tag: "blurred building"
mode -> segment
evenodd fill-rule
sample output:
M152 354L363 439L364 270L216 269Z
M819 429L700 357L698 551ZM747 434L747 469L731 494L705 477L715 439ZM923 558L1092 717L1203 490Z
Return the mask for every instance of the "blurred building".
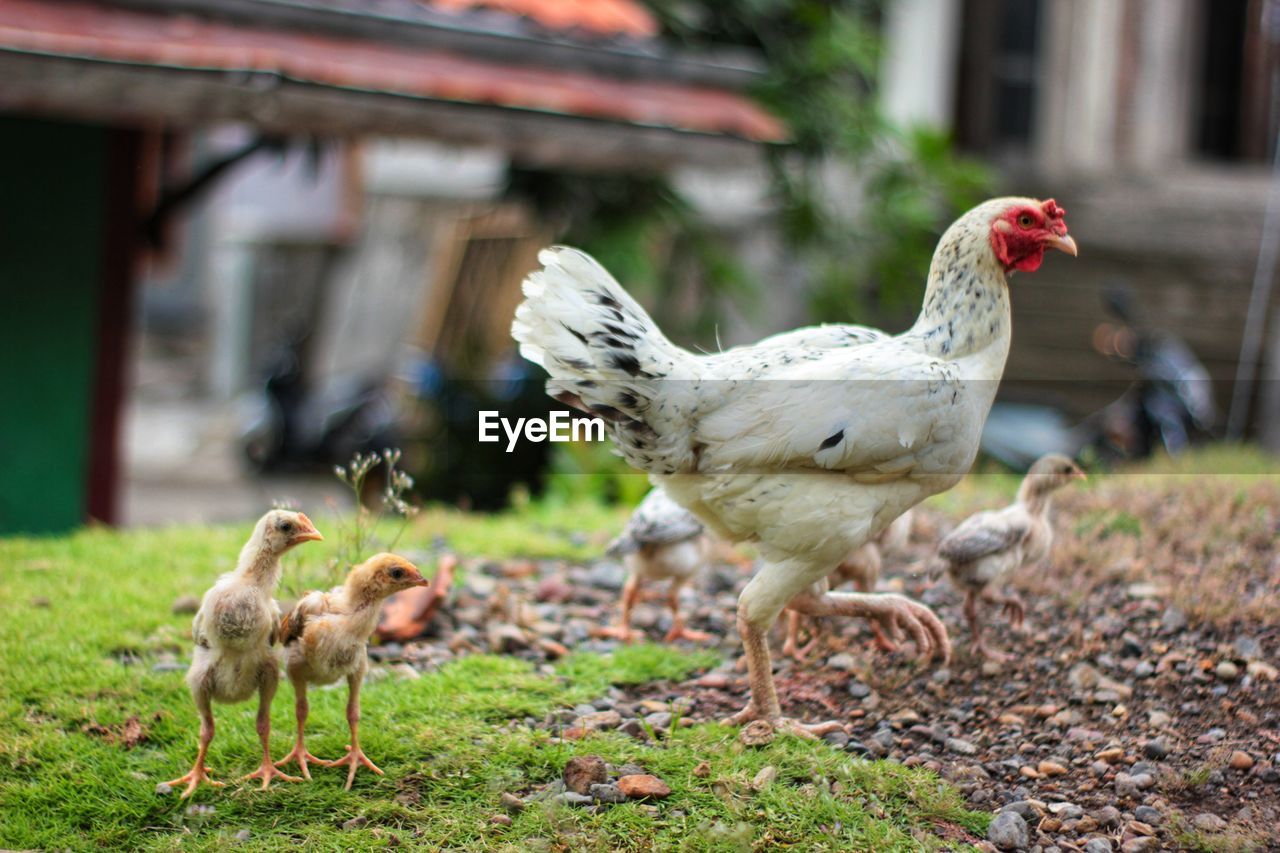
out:
M197 366L186 390L225 398L250 383L274 344L299 341L324 374L384 369L402 341L438 347L463 328L504 336L520 279L547 233L523 208L493 202L500 174L510 164L588 172L667 170L694 164L716 168L757 158L760 144L782 140L785 130L742 93L758 74L749 56L684 56L655 38L657 24L636 0L301 0L121 0L117 2L0 0L0 108L3 183L9 192L0 214L0 314L6 326L6 354L0 372L0 531L58 530L93 519L111 522L119 518L120 418L141 281L148 283L143 315L157 345ZM155 381L170 390L185 377L165 371ZM142 434L140 443L163 444L163 436Z
M1225 413L1235 376L1263 228L1277 122L1277 71L1280 67L1280 4L1261 0L896 0L886 22L885 107L896 119L949 128L963 149L981 154L998 168L1009 191L1059 199L1082 254L1071 263L1049 263L1029 282L1013 281L1016 332L1005 381L1008 394L1054 392L1080 412L1101 406L1128 376L1126 368L1102 358L1090 345L1094 328L1103 318L1101 293L1111 282L1132 286L1151 321L1186 338L1209 369ZM1280 372L1280 340L1273 309L1264 350ZM1280 382L1268 382L1253 402L1256 413Z

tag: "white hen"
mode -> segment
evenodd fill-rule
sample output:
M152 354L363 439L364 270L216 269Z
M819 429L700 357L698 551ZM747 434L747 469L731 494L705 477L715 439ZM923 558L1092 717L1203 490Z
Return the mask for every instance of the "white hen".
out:
M539 257L545 268L528 276L512 330L523 356L549 371L548 394L607 421L621 454L724 539L756 541L765 563L738 599L738 623L750 674L751 700L729 723L763 719L793 731L820 734L838 724L806 727L783 718L771 675L766 633L787 603L810 615L855 615L881 620L893 635L908 631L924 654L950 655L945 628L929 609L900 595L808 592L849 554L914 504L957 483L969 468L1007 356L1011 326L1007 273L1037 269L1048 247L1076 253L1059 207L1052 201L1008 197L987 202L964 215L945 232L932 261L922 313L913 327L898 337L851 325L799 330L714 355L695 355L670 343L636 301L591 257L568 248L547 249Z

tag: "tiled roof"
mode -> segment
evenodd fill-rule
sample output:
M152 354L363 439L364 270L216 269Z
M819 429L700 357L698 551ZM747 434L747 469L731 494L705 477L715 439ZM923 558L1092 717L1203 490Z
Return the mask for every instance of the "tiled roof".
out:
M655 36L658 32L658 22L643 5L632 0L420 0L427 5L445 11L456 12L477 9L489 9L528 19L549 30L568 31L578 30L605 35L622 35L646 38Z
M745 96L725 89L673 82L605 77L585 71L500 63L449 52L358 38L246 26L188 16L161 15L85 2L42 2L38 0L0 0L0 53L18 53L165 68L273 74L290 81L355 91L527 110L761 141L778 141L786 137L782 124ZM513 5L538 5L531 0L503 0ZM542 0L546 8L556 7L560 0ZM574 5L604 5L579 0Z

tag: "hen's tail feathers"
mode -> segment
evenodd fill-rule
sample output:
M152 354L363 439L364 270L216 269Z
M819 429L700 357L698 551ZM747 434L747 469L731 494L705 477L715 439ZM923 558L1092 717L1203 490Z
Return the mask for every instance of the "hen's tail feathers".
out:
M664 379L693 379L695 357L668 341L641 306L592 257L572 248L552 247L538 254L544 268L530 274L523 283L524 301L517 309L511 331L524 357L548 370L547 394L560 401L606 421L621 452L631 465L656 473L674 473L688 466L685 432L678 429L682 410L677 387L658 385Z

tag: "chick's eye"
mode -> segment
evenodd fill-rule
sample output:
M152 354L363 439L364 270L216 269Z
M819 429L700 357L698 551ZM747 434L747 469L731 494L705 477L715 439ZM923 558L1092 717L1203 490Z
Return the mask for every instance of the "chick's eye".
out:
M391 570L390 574L392 578L398 580L404 578L404 573L403 569L397 567Z
M292 533L294 529L294 525L290 522L282 522L278 525L278 529L283 532L287 534Z

